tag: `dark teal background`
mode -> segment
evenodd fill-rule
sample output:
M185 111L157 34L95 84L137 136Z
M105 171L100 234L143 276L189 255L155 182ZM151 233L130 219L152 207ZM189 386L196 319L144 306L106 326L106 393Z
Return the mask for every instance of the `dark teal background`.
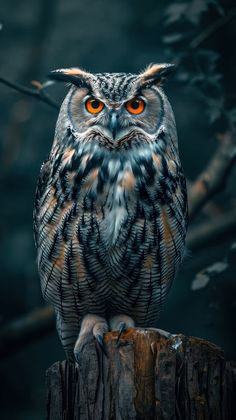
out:
M26 0L22 2L11 0L7 2L1 1L0 20L3 25L0 35L0 75L28 86L32 79L43 81L50 70L62 67L79 66L93 72L112 71L138 72L151 62L166 62L166 52L161 41L163 30L163 11L170 1L142 0L113 1L109 0L88 1L82 0ZM0 211L0 249L1 278L0 287L0 326L43 305L37 271L32 229L32 214L35 188L40 166L50 150L57 116L57 112L45 104L0 85L0 121L1 127L0 152ZM193 252L188 252L181 271L172 289L158 326L169 331L203 337L216 343L224 349L228 359L236 359L235 328L236 303L235 268L233 262L226 274L213 278L206 287L198 291L191 291L191 283L196 273L213 262L221 260L228 254L230 246L235 239L233 233ZM45 408L44 372L53 362L65 358L56 332L36 341L0 362L1 387L0 394L1 402L0 419L35 420L44 418ZM182 84L178 84L173 77L165 87L175 112L179 137L180 152L186 175L192 181L206 163L215 149L216 145L214 128L210 126L201 100ZM219 70L223 75L222 83L227 94L235 95L235 63L234 52L236 22L232 21L208 40L207 45L220 53ZM215 200L219 206L235 198L235 169L224 192ZM63 85L49 91L61 101L67 90ZM209 13L203 22L206 27L214 20L214 14ZM223 1L226 10L233 6L233 2Z

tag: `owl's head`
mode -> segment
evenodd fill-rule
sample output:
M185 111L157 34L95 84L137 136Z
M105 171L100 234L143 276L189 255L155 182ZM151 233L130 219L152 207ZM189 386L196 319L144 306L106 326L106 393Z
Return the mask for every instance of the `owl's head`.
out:
M80 139L92 139L101 143L111 148L115 148L140 136L150 139L154 137L162 125L165 114L165 108L166 98L161 87L168 76L173 70L174 64L155 64L150 66L143 72L139 74L119 73L103 73L93 74L77 68L61 69L51 72L50 77L54 79L66 82L71 84L71 88L64 102L63 107L62 117L64 124L69 124L73 131L77 133Z

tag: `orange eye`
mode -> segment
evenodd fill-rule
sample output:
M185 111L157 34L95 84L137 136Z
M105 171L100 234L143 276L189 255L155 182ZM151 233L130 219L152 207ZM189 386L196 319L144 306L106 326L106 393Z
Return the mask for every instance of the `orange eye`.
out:
M104 107L104 103L97 99L93 97L89 97L91 98L88 98L85 104L87 111L93 114L97 114L97 113L101 112Z
M129 113L134 114L139 114L143 112L145 107L145 101L139 98L135 98L130 100L126 103L126 109L127 109Z

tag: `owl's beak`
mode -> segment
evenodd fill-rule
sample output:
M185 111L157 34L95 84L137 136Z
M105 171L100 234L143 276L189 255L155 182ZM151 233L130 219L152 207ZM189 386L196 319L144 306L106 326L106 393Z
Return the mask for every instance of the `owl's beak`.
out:
M121 128L119 122L118 113L115 111L114 110L111 114L109 126L109 128L112 134L113 140L116 140L117 134Z

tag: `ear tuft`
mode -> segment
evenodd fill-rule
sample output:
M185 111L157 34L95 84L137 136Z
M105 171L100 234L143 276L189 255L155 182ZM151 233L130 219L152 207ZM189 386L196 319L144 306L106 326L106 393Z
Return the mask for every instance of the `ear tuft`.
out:
M79 68L68 68L64 69L57 69L50 72L48 76L50 78L56 80L73 84L79 87L88 87L89 85L88 80L91 76L91 74Z
M144 85L148 85L150 86L154 84L155 85L162 85L168 77L173 71L176 65L172 64L162 63L164 64L153 64L149 65L145 71L140 74L141 79L141 83Z

